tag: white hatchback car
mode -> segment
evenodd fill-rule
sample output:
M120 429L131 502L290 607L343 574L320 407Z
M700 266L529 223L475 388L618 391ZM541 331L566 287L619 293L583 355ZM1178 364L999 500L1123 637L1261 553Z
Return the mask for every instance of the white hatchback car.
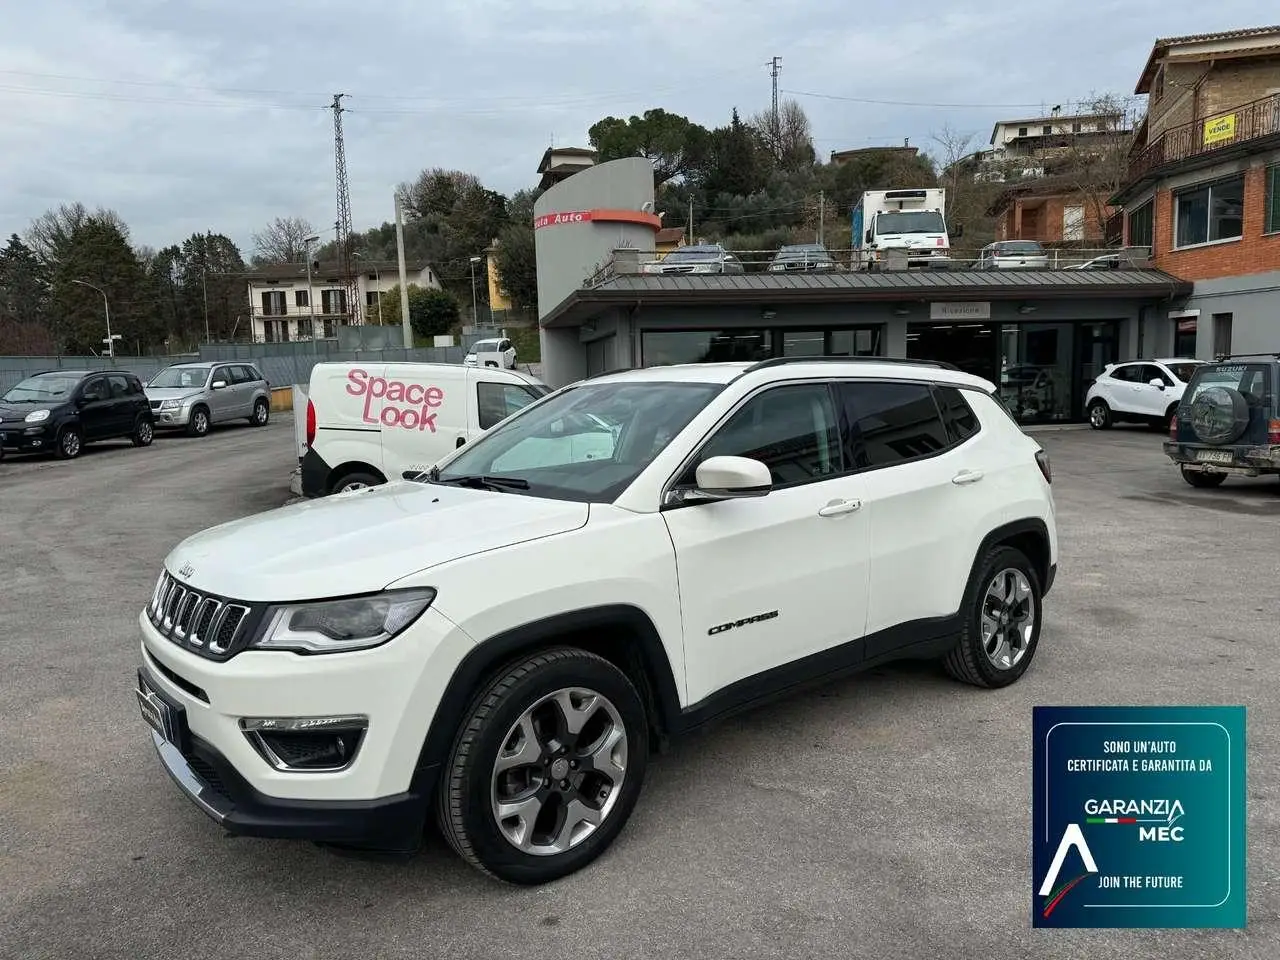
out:
M1145 423L1155 428L1166 430L1193 373L1204 361L1180 358L1135 361L1107 365L1087 391L1085 405L1090 424L1095 429L1107 429L1117 422Z
M504 369L512 369L516 367L517 355L514 345L510 339L504 337L476 341L464 358L464 366L496 367Z
M1057 572L1058 540L1048 458L999 403L991 383L943 365L880 358L797 358L655 367L583 380L528 404L421 476L274 510L200 532L173 548L139 618L141 645L136 697L163 768L204 813L232 834L301 839L387 849L414 849L431 818L460 857L489 874L518 884L551 881L589 864L619 835L639 797L653 744L804 686L897 659L936 659L954 678L983 688L1005 688L1028 670L1040 640L1044 601ZM1014 719L1026 698L1012 697L1005 712Z

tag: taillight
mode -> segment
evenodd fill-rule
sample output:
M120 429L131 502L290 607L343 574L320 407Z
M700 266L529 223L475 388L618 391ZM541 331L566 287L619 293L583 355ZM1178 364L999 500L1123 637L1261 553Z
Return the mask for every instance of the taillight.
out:
M1170 432L1169 437L1171 441L1176 441L1178 434L1178 423L1176 413L1170 417Z
M1045 450L1039 448L1035 455L1036 462L1047 483L1052 483L1052 471L1049 456Z
M313 401L308 400L306 415L306 444L308 448L312 447L317 431L315 410Z
M1271 419L1269 422L1268 437L1268 444L1272 446L1280 446L1280 419Z

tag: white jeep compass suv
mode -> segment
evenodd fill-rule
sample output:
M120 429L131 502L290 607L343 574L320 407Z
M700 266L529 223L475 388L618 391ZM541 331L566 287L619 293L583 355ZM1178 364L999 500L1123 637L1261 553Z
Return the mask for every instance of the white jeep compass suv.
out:
M412 851L432 818L460 856L498 878L525 884L552 880L592 862L623 828L640 793L652 744L810 682L900 658L937 658L959 680L994 689L1014 682L1032 662L1057 564L1057 537L1048 458L994 397L994 385L943 365L879 359L795 359L648 368L587 379L530 403L420 477L285 507L198 533L173 549L141 619L142 642L137 696L161 762L182 790L229 833Z

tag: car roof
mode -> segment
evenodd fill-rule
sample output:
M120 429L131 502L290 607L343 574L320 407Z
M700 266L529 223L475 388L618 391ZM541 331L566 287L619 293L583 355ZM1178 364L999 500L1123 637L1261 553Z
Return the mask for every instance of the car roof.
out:
M921 362L897 361L891 358L825 358L801 358L765 365L751 361L665 365L613 372L590 378L590 383L687 382L727 385L741 378L762 382L832 376L874 379L907 379L925 382L939 382L991 391L995 386L983 378L956 370Z

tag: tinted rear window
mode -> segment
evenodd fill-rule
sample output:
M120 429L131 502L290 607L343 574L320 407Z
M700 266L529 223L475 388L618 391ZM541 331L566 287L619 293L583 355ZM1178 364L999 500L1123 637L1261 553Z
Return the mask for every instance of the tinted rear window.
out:
M1003 242L998 249L998 253L1003 254L1039 254L1043 252L1042 248L1037 242L1029 241Z
M1215 386L1222 386L1238 390L1252 404L1262 404L1267 402L1271 393L1271 370L1268 364L1220 364L1203 366L1198 369L1184 397L1185 402L1191 402L1205 389Z

